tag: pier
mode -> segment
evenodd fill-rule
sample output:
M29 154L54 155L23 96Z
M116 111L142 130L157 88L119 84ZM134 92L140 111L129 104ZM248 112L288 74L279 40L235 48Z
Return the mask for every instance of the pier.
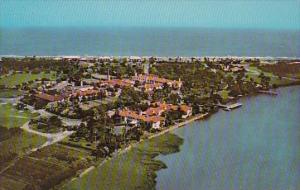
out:
M224 109L226 111L230 111L237 108L242 106L242 103L235 103L233 104L227 105L219 104L215 105L217 106Z
M260 90L259 93L261 93L275 96L279 94L278 93L274 91L270 91Z

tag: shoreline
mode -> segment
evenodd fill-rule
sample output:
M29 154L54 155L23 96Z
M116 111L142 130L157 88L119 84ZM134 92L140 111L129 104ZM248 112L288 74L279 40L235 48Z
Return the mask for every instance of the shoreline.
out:
M147 58L151 57L158 58L177 58L179 57L184 59L195 58L208 58L213 59L211 58L220 59L224 59L228 58L233 59L259 59L264 61L268 61L268 60L272 61L281 60L296 60L300 59L300 57L296 57L296 56L292 57L280 56L248 56L226 55L222 56L206 55L183 56L183 55L174 56L168 55L164 56L148 55L105 55L107 54L99 55L80 55L76 54L56 55L7 55L3 54L5 55L0 55L0 58L21 58L30 57L50 59L57 58L64 58L68 57L79 58L100 58L104 57L117 58L125 58L136 57Z
M143 139L142 139L138 142L131 144L123 149L121 149L114 153L112 156L105 159L101 162L97 164L91 166L76 174L76 177L74 177L61 183L58 187L63 187L67 184L66 182L75 180L83 177L87 174L88 174L95 169L102 167L105 163L114 159L123 154L127 153L135 147L142 143L146 140L152 139L173 131L178 128L185 127L186 125L196 121L203 120L207 118L217 112L218 111L209 113L202 114L198 114L194 116L192 116L186 120L179 123L173 125L166 129L155 134L153 134ZM296 84L279 86L278 88L282 88L291 86L295 86L299 85L298 83ZM250 97L254 95L252 95L248 95L241 98ZM260 95L260 93L256 93L255 95Z
M110 157L105 159L101 162L95 165L92 165L81 172L76 174L76 175L77 176L65 181L73 181L79 178L81 178L95 169L98 168L102 167L105 163L114 159L121 155L126 153L146 140L152 139L160 136L179 128L191 123L195 121L201 120L206 118L211 115L210 113L207 113L203 114L198 114L189 118L186 120L171 126L168 128L155 134L153 134L149 136L144 139L142 139L138 142L131 144L123 149L121 149L116 152ZM57 187L64 187L65 184L67 184L63 182Z
M167 186L166 180L172 179L175 175L172 174L175 172L181 171L182 167L178 170L178 165L173 165L169 163L177 163L176 161L188 160L185 163L193 166L193 164L198 159L193 159L189 160L187 155L190 153L194 155L196 150L192 149L189 149L190 146L194 146L203 148L203 145L208 145L205 143L211 142L214 146L218 143L226 141L230 143L230 146L233 146L231 150L236 148L234 141L228 140L230 141L224 140L228 135L233 133L231 132L227 133L228 130L234 131L232 130L238 129L236 134L238 134L235 138L241 139L246 136L252 139L261 138L261 136L257 136L255 130L260 130L258 133L262 134L269 130L261 130L262 126L271 126L266 128L275 130L274 126L279 128L279 135L282 128L282 124L276 125L271 125L268 122L268 118L261 122L260 119L253 119L257 121L253 124L247 125L249 123L241 123L240 121L244 121L248 118L250 118L248 114L250 109L253 112L259 113L263 119L266 113L269 116L265 109L262 108L261 114L259 111L262 107L266 107L273 113L271 109L267 107L272 107L276 107L272 103L282 101L279 103L273 103L278 106L286 107L290 103L294 103L294 101L289 101L290 97L295 97L294 95L299 92L300 85L296 86L288 86L280 87L280 91L278 91L279 95L278 97L279 98L261 94L263 95L256 94L259 96L250 96L242 97L241 99L246 102L245 105L249 105L249 109L245 110L240 112L236 114L233 113L228 113L226 117L226 113L219 114L219 116L212 118L207 126L208 127L214 129L217 127L220 129L214 130L208 130L214 135L216 131L221 132L225 132L226 130L226 135L220 137L225 137L225 138L220 138L223 140L218 140L219 135L213 136L214 140L211 141L206 139L204 141L194 140L195 134L200 134L201 131L202 135L204 131L206 132L206 130L199 130L198 129L202 125L198 124L194 125L194 130L190 131L189 127L185 129L179 133L177 133L179 137L186 139L193 139L187 143L189 145L183 146L179 155L160 155L159 160L163 162L171 168L167 172L160 169L161 174L158 174L158 182L156 187L160 189L164 189L169 186ZM248 163L248 160L242 157L241 162L236 162L229 160L225 160L229 163L224 168L219 166L217 163L215 169L220 172L226 170L232 171L230 166L235 165L239 165L235 167L243 167L243 162ZM202 170L207 171L206 163L202 163L201 166L196 169L198 173L201 173ZM246 131L247 134L245 136L241 136L239 131L242 126ZM210 160L214 158L215 154L209 154L204 161ZM220 151L224 156L228 156L226 155L231 151ZM270 137L267 133L268 138L273 139L278 133L276 132L275 134L270 134L274 137ZM222 119L228 117L232 118L230 120L226 119L227 121L223 123ZM223 162L218 159L214 159L211 163L219 162ZM175 186L176 188L176 184L187 184L185 183L178 183L174 182L171 188ZM270 153L265 153L266 159L270 159L269 158ZM227 146L220 145L220 149L224 148L227 150ZM245 150L242 148L246 144L241 143L240 149ZM244 154L244 152L240 151L234 153L238 154ZM262 155L254 148L253 152L257 151L258 156ZM280 111L277 111L275 115L281 115ZM192 167L183 167L188 171ZM264 164L264 159L257 161ZM206 180L206 176L210 176L210 173L206 172L209 173L204 175ZM292 90L294 94L289 97L290 93ZM194 185L200 183L195 183L194 182L192 187L198 187ZM271 103L272 104L260 104L265 102ZM232 119L236 120L241 120L235 123ZM277 159L276 154L276 149L274 158ZM201 154L196 155L201 158ZM252 154L249 157L250 160L252 158ZM254 173L258 172L254 168ZM202 146L201 146L197 143L202 143ZM267 175L262 177L268 178ZM260 146L259 142L256 146ZM261 170L266 171L262 167ZM188 181L188 178L183 179ZM262 106L258 108L257 105ZM232 114L236 116L231 117ZM237 158L236 157L229 157L231 158ZM283 101L279 99L285 99ZM249 121L253 121L251 118ZM257 126L254 129L253 126ZM205 149L204 152L208 152ZM273 180L275 178L269 178ZM276 108L276 110L281 110L279 109ZM282 139L285 137L283 135ZM247 145L249 147L252 145ZM246 142L246 140L242 142ZM233 177L231 176L227 178ZM223 127L228 126L225 128ZM284 102L284 104L281 103ZM255 111L252 110L255 109ZM202 168L205 167L205 169ZM242 187L245 188L245 186ZM266 106L265 105L270 105ZM250 136L251 133L251 138ZM281 142L283 141L278 141Z

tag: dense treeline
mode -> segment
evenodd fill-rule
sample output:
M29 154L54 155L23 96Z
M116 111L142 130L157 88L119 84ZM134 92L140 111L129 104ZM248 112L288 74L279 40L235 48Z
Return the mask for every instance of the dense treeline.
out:
M192 88L200 89L201 88L207 88L205 89L211 88L212 85L215 85L217 89L218 87L221 83L222 78L224 77L222 73L218 71L218 72L215 73L210 70L212 69L206 68L205 69L204 64L198 63L165 63L157 65L155 67L150 69L150 73L157 74L163 77L173 79L179 80L180 78L184 83L184 89L182 90L189 90Z
M286 76L288 74L292 74L292 75L300 73L300 65L299 63L295 64L286 63L284 62L279 62L281 63L273 64L269 64L258 66L259 69L266 72L270 72L274 74L283 77L281 76Z
M256 86L256 82L251 78L247 78L244 70L234 73L227 73L219 69L219 64L207 63L195 62L193 63L163 63L155 65L150 68L150 73L158 75L167 78L176 80L180 79L183 83L183 86L181 90L182 96L185 102L193 106L193 112L196 114L200 112L209 112L214 110L214 104L221 102L225 103L226 100L220 96L220 92L225 90L230 96L235 97L239 95L243 95L255 93L257 91ZM268 88L270 79L263 75L259 77L264 88ZM169 97L169 102L177 102L181 98L175 97Z
M2 74L8 73L10 70L21 71L25 71L23 72L30 71L34 71L38 72L45 71L59 71L68 70L69 65L70 63L66 61L61 60L57 60L41 58L38 59L34 58L26 58L22 59L12 58L2 58L2 64L1 62L2 70Z

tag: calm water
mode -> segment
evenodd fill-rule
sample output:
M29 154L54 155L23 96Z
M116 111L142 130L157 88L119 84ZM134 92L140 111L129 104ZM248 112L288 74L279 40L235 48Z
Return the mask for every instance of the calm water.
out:
M238 30L228 29L178 28L157 27L147 28L124 27L76 28L20 28L0 29L0 55L146 55L169 56L224 56L228 55L247 56L300 57L300 30L266 30L242 29Z
M197 190L201 189L208 190L235 190L239 189L260 190L293 190L300 189L300 106L300 86L297 87L290 87L279 89L280 95L276 97L264 96L260 96L249 98L242 100L244 105L242 108L229 112L222 111L214 115L206 121L194 123L187 127L178 129L175 133L184 138L184 142L179 153L157 157L168 165L168 169L158 171L158 178L157 189L182 189Z

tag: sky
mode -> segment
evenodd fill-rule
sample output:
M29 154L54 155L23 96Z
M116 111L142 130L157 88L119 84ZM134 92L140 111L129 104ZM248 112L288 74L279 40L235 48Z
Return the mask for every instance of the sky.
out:
M154 27L190 27L235 28L251 28L274 29L300 29L300 0L210 0L158 0L97 0L17 0L0 0L0 27L52 27L75 26L75 27L88 26L94 27L101 26L131 26Z

